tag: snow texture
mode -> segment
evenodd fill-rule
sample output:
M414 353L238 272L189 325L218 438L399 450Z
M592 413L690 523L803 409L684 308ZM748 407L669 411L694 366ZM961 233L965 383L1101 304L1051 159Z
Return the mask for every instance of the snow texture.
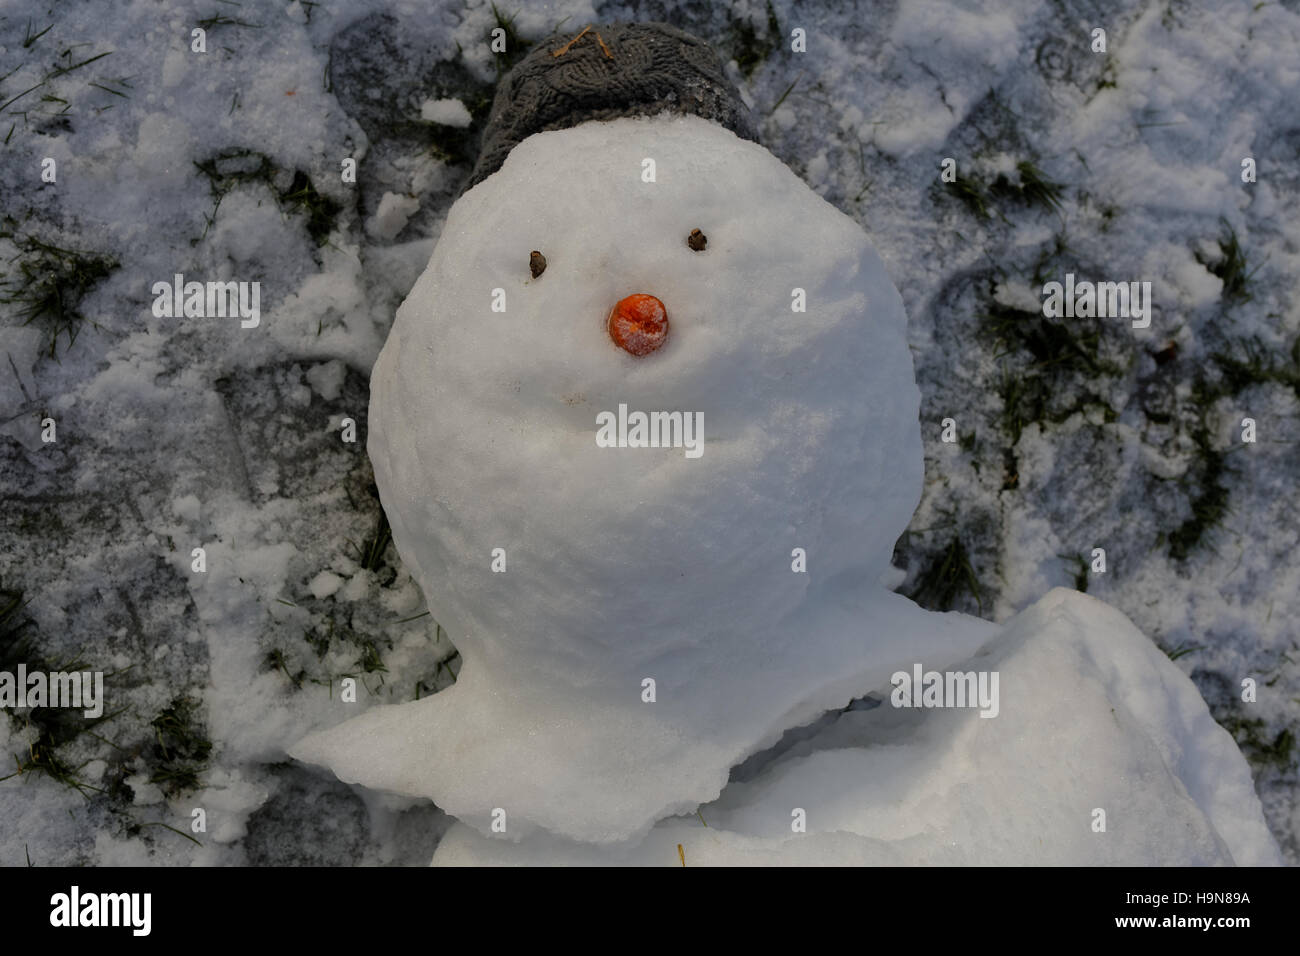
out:
M366 230L370 235L383 240L392 240L404 229L413 213L419 209L420 202L417 198L390 193L385 193L381 200L378 208L366 224Z
M1264 823L1247 764L1230 736L1214 723L1197 689L1121 613L1094 599L1059 587L1007 623L986 646L956 669L1000 673L999 715L985 720L976 710L879 707L848 710L744 782L733 783L697 814L663 821L640 843L606 847L583 846L544 833L517 844L456 824L448 832L434 857L434 865L1181 865L1277 865L1281 856ZM792 833L792 811L806 813L807 833ZM1092 827L1096 807L1106 811L1104 833Z
M462 102L456 99L448 98L436 100L426 100L421 106L421 118L427 121L449 126L460 128L468 127L472 121L472 116Z

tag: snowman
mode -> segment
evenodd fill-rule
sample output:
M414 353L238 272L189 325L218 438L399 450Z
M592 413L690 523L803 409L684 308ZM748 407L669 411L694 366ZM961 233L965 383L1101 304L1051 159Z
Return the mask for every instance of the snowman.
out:
M369 451L397 549L465 661L455 686L421 701L376 707L294 744L291 755L370 788L431 800L459 821L438 853L442 862L665 862L792 862L957 862L1000 839L983 831L1009 774L1039 775L1031 790L1047 815L1023 822L1025 843L1099 807L1125 819L1129 838L1164 812L1179 860L1271 861L1275 856L1242 755L1211 719L1194 687L1114 610L1060 590L1003 628L964 615L927 613L892 591L891 552L919 500L923 473L918 403L901 300L864 232L755 141L742 105L704 43L663 24L592 27L536 49L500 85L472 186L453 204L430 262L402 306L372 374ZM1117 704L1123 729L1090 748L1079 737ZM753 754L779 752L749 782L734 782L733 770ZM949 673L976 675L963 706L951 707ZM1036 765L1078 745L1081 759L1046 774ZM887 703L825 718L875 690ZM1061 852L1072 858L1112 859L1072 839ZM694 815L705 804L714 818L706 848ZM814 726L791 752L787 730ZM1092 796L1069 790L1100 774ZM925 797L940 782L950 796Z

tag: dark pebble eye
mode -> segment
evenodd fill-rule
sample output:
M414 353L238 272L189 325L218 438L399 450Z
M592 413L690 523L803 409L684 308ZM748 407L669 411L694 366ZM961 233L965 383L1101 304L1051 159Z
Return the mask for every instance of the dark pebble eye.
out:
M707 244L707 238L699 228L693 228L689 234L686 240L688 247L694 251L703 251Z
M547 259L538 251L535 250L530 253L529 264L530 271L533 278L539 277L545 270L547 266Z

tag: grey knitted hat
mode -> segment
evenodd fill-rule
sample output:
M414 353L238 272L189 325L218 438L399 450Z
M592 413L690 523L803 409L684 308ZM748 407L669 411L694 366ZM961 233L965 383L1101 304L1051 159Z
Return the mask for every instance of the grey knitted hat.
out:
M571 127L590 120L604 120L669 111L702 116L724 126L742 138L757 141L757 133L747 109L735 87L727 80L717 56L703 40L667 24L656 22L591 26L573 33L548 37L525 56L499 83L475 167L464 188L468 190L500 168L512 147L534 133Z

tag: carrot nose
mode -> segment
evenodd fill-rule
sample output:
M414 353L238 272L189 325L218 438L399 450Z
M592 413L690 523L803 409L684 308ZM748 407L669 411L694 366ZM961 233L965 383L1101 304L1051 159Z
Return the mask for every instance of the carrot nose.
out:
M644 356L661 347L666 339L669 327L668 317L663 302L653 295L637 293L625 297L615 304L608 318L607 326L611 339L619 346L634 356Z

